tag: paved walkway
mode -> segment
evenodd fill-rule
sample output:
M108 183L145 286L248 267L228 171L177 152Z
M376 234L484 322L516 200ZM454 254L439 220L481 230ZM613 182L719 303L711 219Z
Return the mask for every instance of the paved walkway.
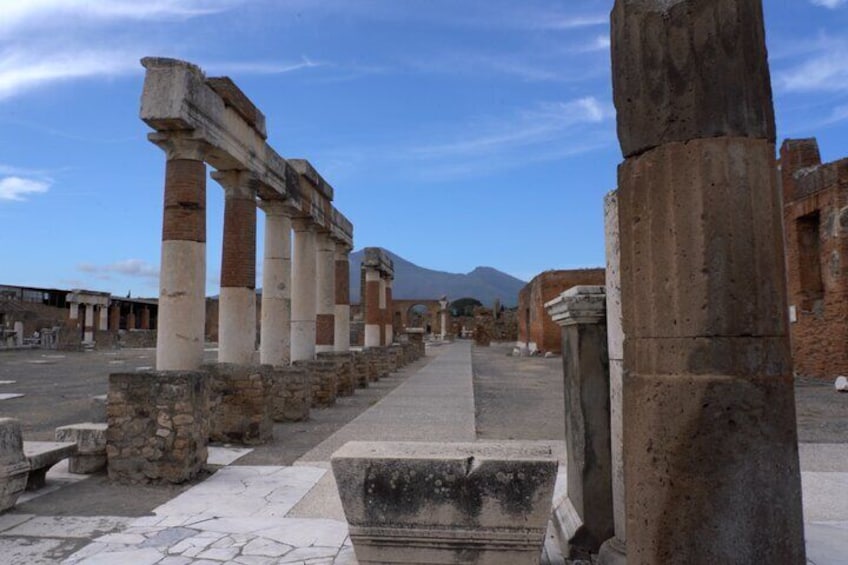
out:
M356 563L329 464L330 455L348 440L474 441L476 433L470 343L461 342L434 348L428 353L433 359L376 404L300 458L293 466L247 466L230 464L250 450L212 449L213 463L226 465L208 479L156 508L151 516L136 518L109 516L41 516L12 512L0 516L0 562L11 565L65 562L69 564L155 564L168 565L230 563L257 565L284 563L343 565ZM848 565L848 444L801 444L805 514L809 562L818 565ZM52 488L74 489L74 482L86 479L57 470L48 474Z

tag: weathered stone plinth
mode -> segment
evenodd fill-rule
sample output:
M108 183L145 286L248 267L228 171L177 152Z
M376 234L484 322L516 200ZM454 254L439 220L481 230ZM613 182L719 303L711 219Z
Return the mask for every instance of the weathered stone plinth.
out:
M381 347L366 347L363 351L368 362L369 372L369 382L374 382L379 381L380 378L387 376L389 372L386 365L383 348Z
M567 496L554 510L554 525L567 558L589 560L597 553L602 543L614 535L611 472L610 425L610 398L604 286L579 286L573 287L545 305L549 314L562 330L562 339L567 465Z
M303 367L288 366L276 367L265 366L268 372L271 383L269 407L272 421L281 422L301 421L308 419L312 402L312 381L309 371Z
M320 359L314 360L303 360L294 362L294 366L306 369L309 373L311 385L311 407L315 408L328 407L335 405L338 392L338 385L336 373L336 365L334 360Z
M27 482L27 478L30 466L24 454L20 424L17 420L10 418L0 418L0 513L14 507L19 495L24 492Z
M209 375L209 441L250 445L265 444L273 439L273 422L271 417L270 398L271 381L269 373L264 367L223 363L204 365L202 370Z
M56 428L54 436L57 442L74 442L77 446L77 454L69 458L69 472L76 474L90 474L95 473L105 468L107 463L106 450L106 437L107 423L81 423Z
M323 352L318 354L318 359L324 359L333 361L335 365L337 388L337 396L344 397L353 395L358 383L352 364L352 357L350 352Z
M476 563L490 565L538 564L549 514L558 463L548 447L514 442L461 444L386 442L350 442L333 455L332 465L359 564L396 563Z
M366 355L363 351L352 351L352 370L356 384L360 388L367 388L369 383L369 361Z
M107 413L107 454L109 478L124 483L166 482L179 483L191 480L199 473L206 461L209 432L208 413L209 395L207 374L195 371L151 371L131 373L110 374Z

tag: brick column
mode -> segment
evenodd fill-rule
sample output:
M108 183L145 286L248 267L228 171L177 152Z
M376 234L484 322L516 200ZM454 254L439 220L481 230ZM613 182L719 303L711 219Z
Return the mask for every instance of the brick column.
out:
M378 270L369 268L365 268L365 304L366 310L364 314L365 318L365 332L364 343L365 347L375 347L381 345L381 331L382 323L380 306L382 294L381 281L381 276Z
M255 350L256 334L256 294L255 289L256 265L256 180L250 173L243 171L220 171L212 174L213 178L223 186L225 194L225 202L221 270L221 283L219 309L219 348L218 359L219 363L251 364Z
M316 353L334 351L335 313L335 245L329 233L323 232L317 235L316 273L317 285L316 318Z
M378 316L379 334L379 344L383 346L389 344L386 340L387 336L386 331L386 314L387 304L386 300L387 294L386 290L387 286L385 273L380 272L379 277Z
M167 155L164 194L164 201L156 366L159 371L176 370L192 370L201 366L203 354L205 318L206 241L206 174L202 142L154 133L148 137L165 150Z
M441 326L440 330L440 339L445 340L447 335L447 331L448 319L447 315L448 301L445 296L445 298L440 299L439 303L440 307L440 322Z
M130 306L129 312L127 316L127 330L136 329L136 318L134 308L131 304Z
M336 242L335 249L335 317L334 350L344 352L350 350L350 300L349 259L350 247L344 243Z
M291 334L291 261L292 223L290 214L281 201L265 201L262 205L265 216L265 226L262 305L261 314L260 363L269 365L282 366L290 361Z
M774 122L761 2L757 0L617 0L612 13L613 90L618 116L618 135L625 160L619 169L619 213L625 374L623 396L624 460L626 490L627 563L742 563L803 564L805 560L792 364L789 349L780 197L776 179Z
M291 361L308 360L315 358L317 296L316 291L317 282L316 277L316 243L317 236L315 224L309 218L297 218L292 221L294 234L292 275L291 330Z
M117 303L113 303L109 309L109 329L115 331L120 330L120 305Z
M149 307L145 306L141 309L140 329L145 330L150 330L150 311Z
M385 345L391 345L394 339L393 326L393 310L392 289L393 279L390 275L385 278L385 311L384 315L385 333Z

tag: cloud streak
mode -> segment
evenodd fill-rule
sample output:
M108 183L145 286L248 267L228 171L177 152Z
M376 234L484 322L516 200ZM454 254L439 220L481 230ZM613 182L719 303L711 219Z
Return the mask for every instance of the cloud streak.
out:
M96 265L88 263L82 263L77 266L77 269L82 272L95 275L109 275L113 274L146 279L158 279L159 275L159 269L140 259L128 259L105 265Z
M846 3L846 0L811 0L812 4L830 9L835 9L841 6Z
M7 176L0 179L0 201L24 201L28 195L46 193L50 187L50 183L43 181L24 178L17 176Z

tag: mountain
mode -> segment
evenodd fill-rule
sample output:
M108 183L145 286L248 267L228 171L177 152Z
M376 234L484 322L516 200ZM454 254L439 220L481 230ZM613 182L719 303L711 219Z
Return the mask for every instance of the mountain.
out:
M393 286L393 297L400 299L435 299L446 295L450 301L466 297L474 298L490 308L496 299L500 299L502 305L509 307L517 306L519 292L526 282L490 267L478 267L466 274L450 273L423 268L389 251L385 250L394 262L395 272ZM364 252L360 250L350 254L350 282L352 303L358 303L360 295L360 268Z

